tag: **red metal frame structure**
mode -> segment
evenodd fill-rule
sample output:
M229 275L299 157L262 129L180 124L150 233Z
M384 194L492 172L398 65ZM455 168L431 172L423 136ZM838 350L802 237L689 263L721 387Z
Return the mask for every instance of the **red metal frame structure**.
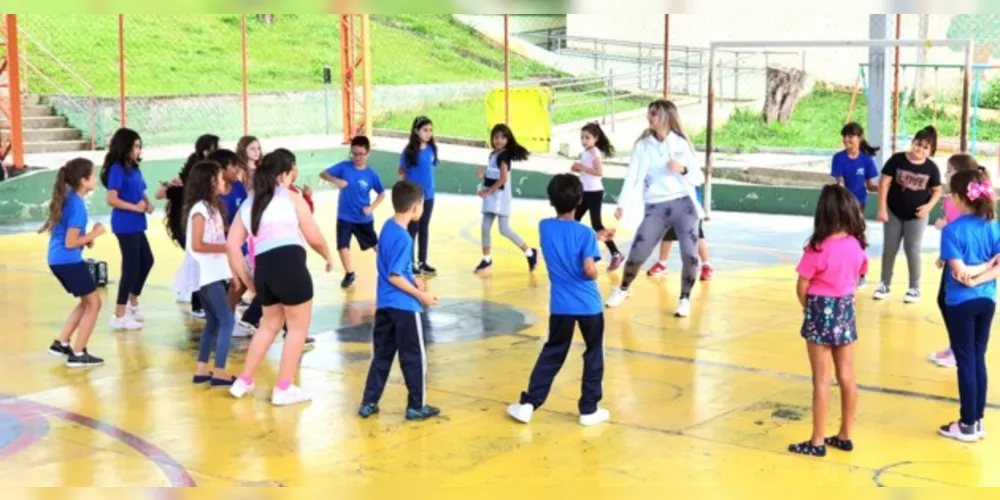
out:
M510 126L510 104L509 93L510 71L510 56L509 33L509 15L503 15L504 37L503 41L504 57L504 92L505 114L505 124Z
M241 43L242 65L242 91L243 135L249 135L248 107L248 65L247 42L247 30L246 15L241 15Z
M6 95L0 94L0 110L6 118L6 124L1 127L6 133L3 140L0 144L0 166L5 161L8 155L12 154L12 163L15 168L24 167L24 150L22 120L22 104L20 88L20 73L17 20L15 14L5 14L2 33L5 51L0 56L0 77L6 73L6 82L2 86L6 88Z
M343 139L345 144L349 143L354 136L361 135L371 137L372 125L370 121L371 97L371 67L369 33L369 17L365 14L340 15L342 96L343 116Z
M124 14L118 14L119 58L119 69L120 91L120 125L123 129L127 126L126 119L126 80L125 57L124 18Z

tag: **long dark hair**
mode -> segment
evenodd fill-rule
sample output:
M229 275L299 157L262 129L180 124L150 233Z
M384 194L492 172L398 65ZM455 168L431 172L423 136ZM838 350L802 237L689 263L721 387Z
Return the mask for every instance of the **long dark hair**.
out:
M404 156L407 166L416 166L418 162L421 143L418 132L422 128L427 125L433 125L431 119L426 116L418 116L414 121L412 125L408 143L404 150ZM426 145L433 151L433 165L438 165L438 160L437 147L433 135Z
M582 127L581 132L586 132L595 138L595 148L604 154L605 157L610 157L614 156L615 150L608 137L597 122L590 122Z
M864 136L864 131L860 124L856 122L849 122L842 127L841 134L842 137L846 137L851 136L860 138L860 151L870 156L875 156L880 148L870 145L866 140Z
M915 134L912 142L929 142L931 149L930 156L934 156L936 154L938 143L938 133L935 127L931 126L926 126Z
M216 181L222 169L221 165L216 162L208 160L202 160L193 165L184 186L184 200L182 229L186 232L188 218L194 205L200 202L205 202L209 208L209 216L219 212L223 220L227 218L222 200L218 197Z
M512 131L506 124L496 124L492 129L490 135L490 147L495 149L493 142L493 137L499 134L503 135L506 139L507 143L503 151L499 156L497 160L498 165L501 163L506 163L509 169L512 161L524 161L528 159L530 152L516 141Z
M138 169L141 158L133 160L131 157L132 149L137 141L141 142L141 138L138 133L133 130L126 128L120 128L115 133L110 140L108 148L100 174L100 179L103 186L107 189L110 166L116 163L120 164L126 173L130 172L133 168Z
M956 171L953 175L949 183L950 192L960 198L962 202L972 208L974 214L987 220L996 220L995 193L988 174L983 168Z
M218 149L219 141L219 137L211 134L204 134L197 139L195 143L195 151L190 154L185 164L193 164L207 159L210 153Z
M217 149L210 153L208 159L220 164L223 169L224 170L231 166L235 166L239 169L240 162L236 153L231 150L225 149Z
M814 219L814 230L808 241L808 248L814 251L820 251L821 243L835 233L844 232L857 239L863 249L868 247L866 236L866 223L858 201L853 194L841 185L826 185L822 190L817 204Z
M172 190L180 190L182 199L176 200L180 203L175 203L175 197L168 194L167 201L165 208L164 226L169 237L182 248L185 246L185 235L186 214L184 207L183 195L187 181L194 166L201 162L193 162L189 160L184 165L178 175L181 182L181 186L170 186L166 188L169 194Z
M45 222L38 231L40 233L49 231L61 221L63 208L69 189L75 190L79 189L83 181L93 174L94 165L90 160L83 158L76 158L68 162L58 170L57 176L54 184L49 205L49 216Z
M295 163L295 155L286 149L280 148L263 156L253 177L253 201L251 209L251 234L256 234L259 229L263 212L271 201L278 186L278 177L293 170Z

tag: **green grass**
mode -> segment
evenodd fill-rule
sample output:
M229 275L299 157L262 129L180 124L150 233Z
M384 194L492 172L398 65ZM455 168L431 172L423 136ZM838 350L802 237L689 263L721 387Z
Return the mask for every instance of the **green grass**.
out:
M442 136L481 139L486 139L492 124L487 122L485 101L481 100L459 102L438 106L433 109L431 116L434 121L435 133ZM557 90L556 97L559 104L579 103L571 106L554 108L551 113L552 124L556 125L600 117L604 115L606 107L603 102L583 102L601 98L604 94L597 92L583 94ZM412 123L415 110L407 110L386 114L376 119L375 128L400 131L408 131ZM615 101L615 113L644 108L648 103L648 97L619 97Z
M835 149L840 147L841 141L839 133L845 119L850 101L850 94L818 88L803 98L794 111L791 120L787 123L764 124L760 117L760 110L737 110L725 124L716 130L713 138L714 146L737 147L750 150L760 147L793 147ZM902 116L903 129L911 136L919 129L932 123L933 113L931 109L907 107ZM938 113L936 125L942 137L959 137L960 120L957 116ZM977 140L989 142L1000 140L1000 123L979 120ZM851 119L865 125L867 121L867 103L864 95L859 95ZM697 144L704 144L705 136L703 132L694 139Z
M241 40L240 17L236 15L125 15L126 81L128 96L154 96L241 92ZM447 15L372 15L371 32L373 84L417 84L495 80L503 78L503 49ZM279 14L274 25L266 25L253 16L248 16L249 88L251 92L313 90L322 88L321 71L326 64L332 68L335 86L340 74L340 37L339 16ZM99 96L117 96L119 91L117 15L43 15L19 14L19 26L89 83ZM33 92L83 94L85 88L32 43L24 39L28 61L55 83L51 85L28 68L24 69ZM527 79L559 74L554 70L515 55L511 59L512 79Z

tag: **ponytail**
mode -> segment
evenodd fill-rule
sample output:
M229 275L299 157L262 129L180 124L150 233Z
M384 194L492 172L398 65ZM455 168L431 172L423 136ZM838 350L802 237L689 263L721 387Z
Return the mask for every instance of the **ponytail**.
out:
M865 139L861 139L859 148L862 152L872 157L876 156L880 148L870 145Z
M263 212L272 200L278 185L278 177L292 171L295 164L295 155L286 149L279 149L263 156L253 176L253 202L251 208L251 225L250 229L251 235L256 235L259 230Z
M49 207L49 216L43 225L39 228L38 233L49 231L61 220L63 205L67 196L66 167L62 166L58 171L52 191Z
M605 157L610 157L614 156L615 150L608 137L597 122L590 122L582 127L582 131L587 133L595 137L595 148L604 154Z
M59 168L53 187L49 207L49 216L37 233L48 232L61 221L63 213L63 206L68 195L69 189L78 190L85 179L89 179L93 175L94 165L90 160L83 158L75 158Z

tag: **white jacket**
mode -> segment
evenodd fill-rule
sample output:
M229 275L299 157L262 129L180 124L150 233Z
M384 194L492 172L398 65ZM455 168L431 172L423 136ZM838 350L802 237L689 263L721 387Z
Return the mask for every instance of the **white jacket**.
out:
M695 188L705 183L705 178L689 141L671 131L664 140L660 141L651 136L638 142L632 152L628 169L617 204L626 214L637 210L642 212L645 204L655 204L673 200L688 196L695 205L699 219L705 218L704 210L698 202ZM688 168L686 175L670 171L666 164L672 159Z

